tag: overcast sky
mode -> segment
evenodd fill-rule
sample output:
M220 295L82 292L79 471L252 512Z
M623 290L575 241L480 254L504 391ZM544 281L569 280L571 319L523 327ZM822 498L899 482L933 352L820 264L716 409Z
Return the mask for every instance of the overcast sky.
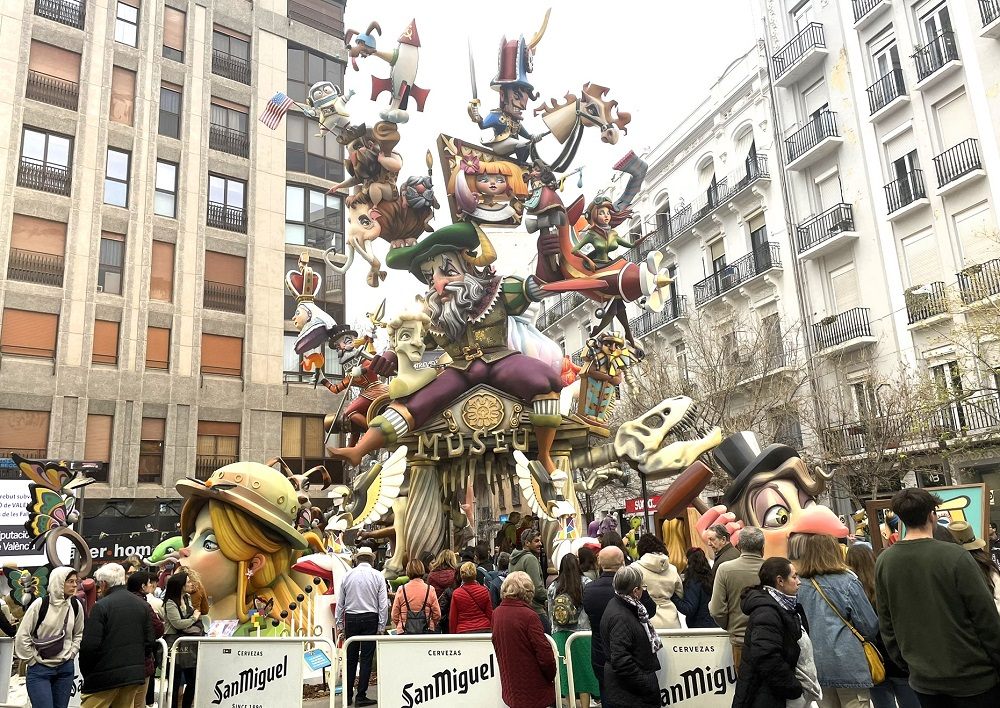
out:
M655 144L703 100L709 88L731 62L754 45L757 25L748 0L672 0L655 3L632 0L554 0L550 3L514 0L493 4L448 0L420 3L382 0L376 2L348 1L345 26L363 32L376 19L384 32L378 48L391 50L411 19L415 19L422 47L416 84L430 91L423 114L411 103L409 123L402 125L399 151L405 160L401 178L425 172L424 156L428 148L435 154L434 180L441 204L434 225L451 223L435 143L440 132L474 142L482 134L465 113L471 94L467 42L471 41L482 115L497 107L498 94L488 86L495 73L501 37L531 36L539 29L546 7L553 7L547 30L536 51L531 80L540 96L525 113L528 132L543 132L544 124L530 114L542 101L579 91L588 80L610 88L609 97L618 101L620 109L632 114L632 121L616 146L601 143L597 131L587 130L573 167L585 165L583 192L588 199L608 182L613 164L630 149L639 154ZM355 325L386 296L388 316L412 305L413 297L426 289L406 272L392 271L377 290L365 285L366 264L358 257L347 277L347 315ZM370 102L371 76L388 76L388 65L374 57L359 61L360 72L347 67L346 88L357 92L349 105L353 121L375 122L388 101L388 93ZM513 237L506 246L527 261L532 255L532 239ZM559 145L550 140L539 144L542 157L558 154ZM578 195L575 177L563 196L567 204ZM382 260L388 244L378 241L373 248ZM518 262L509 256L500 263Z

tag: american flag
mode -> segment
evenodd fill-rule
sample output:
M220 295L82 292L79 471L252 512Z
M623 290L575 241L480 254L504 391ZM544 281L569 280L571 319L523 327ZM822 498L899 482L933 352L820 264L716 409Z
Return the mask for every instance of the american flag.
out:
M294 104L293 100L285 94L279 91L270 99L264 111L258 119L272 130L276 129L290 106Z

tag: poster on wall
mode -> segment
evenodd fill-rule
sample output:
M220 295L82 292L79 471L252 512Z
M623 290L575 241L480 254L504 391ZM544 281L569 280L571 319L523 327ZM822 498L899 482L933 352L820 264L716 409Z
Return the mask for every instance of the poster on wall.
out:
M985 484L966 484L940 487L927 487L927 491L939 497L942 502L937 509L938 522L943 526L955 521L966 521L974 531L978 539L988 539L989 505L989 497ZM887 522L887 514L890 507L890 499L878 499L866 502L865 507L872 529L879 528L879 533L871 533L872 548L878 553L889 545L887 541L894 532ZM896 525L895 531L900 539L906 537L906 526L896 518L892 523Z
M239 641L209 641L199 643L198 653L195 706L226 708L241 708L302 705L303 663L302 644L285 642L243 640Z
M657 674L661 695L661 705L676 706L696 706L700 708L729 708L732 704L737 677L728 634L715 630L690 630L666 634L660 633L663 646L657 656L661 667Z
M30 500L29 481L15 468L0 469L0 541L2 549L0 564L4 566L10 565L21 568L32 568L45 565L47 560L44 554L32 546L32 540L24 525L28 518L27 506Z

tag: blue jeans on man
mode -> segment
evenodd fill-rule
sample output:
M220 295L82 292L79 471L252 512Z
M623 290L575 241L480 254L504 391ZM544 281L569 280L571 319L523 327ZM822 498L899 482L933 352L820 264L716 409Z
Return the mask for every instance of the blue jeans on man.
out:
M47 666L41 663L37 663L28 667L26 675L26 687L32 708L67 708L72 693L75 674L74 662L71 660L54 667Z

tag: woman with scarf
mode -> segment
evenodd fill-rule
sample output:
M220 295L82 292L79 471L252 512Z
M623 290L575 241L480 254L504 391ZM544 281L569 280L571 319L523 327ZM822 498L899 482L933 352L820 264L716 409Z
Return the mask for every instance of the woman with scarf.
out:
M85 621L82 604L75 597L78 581L77 570L64 566L55 569L48 575L48 597L36 599L28 608L18 627L15 637L15 652L18 657L27 661L26 689L32 706L36 708L66 708L69 703L75 675L74 660L80 649Z
M613 579L614 595L608 605L601 620L601 634L606 657L603 692L604 704L619 708L658 708L661 704L659 685L655 673L661 667L656 655L662 645L645 607L640 601L644 591L642 570L634 566L624 566L617 571Z

